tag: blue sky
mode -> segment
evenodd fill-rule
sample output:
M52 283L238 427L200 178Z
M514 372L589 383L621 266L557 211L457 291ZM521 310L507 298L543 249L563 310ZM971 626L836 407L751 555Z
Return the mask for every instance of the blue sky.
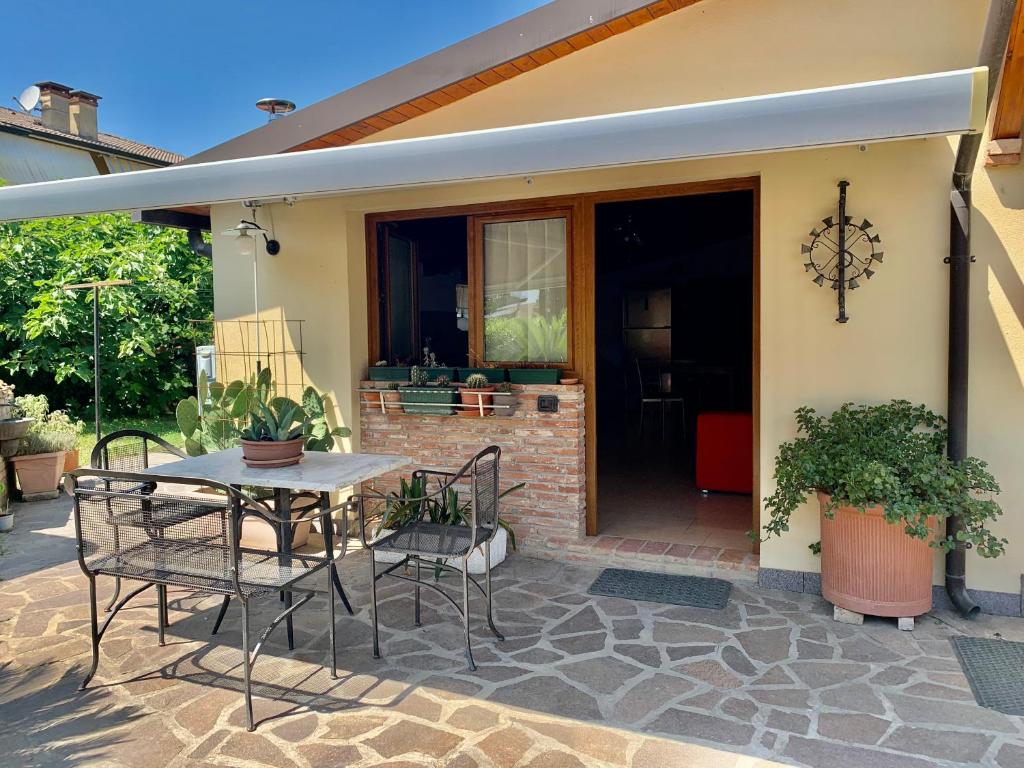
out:
M0 102L13 107L11 98L36 81L51 80L100 95L99 129L190 155L265 123L265 116L252 105L265 96L288 98L303 107L543 4L544 0L166 0L23 0L3 3L4 38L0 48Z

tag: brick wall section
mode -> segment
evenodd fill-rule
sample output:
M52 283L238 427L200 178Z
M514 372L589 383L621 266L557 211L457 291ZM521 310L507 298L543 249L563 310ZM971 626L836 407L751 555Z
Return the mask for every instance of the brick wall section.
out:
M583 385L513 386L519 397L519 407L514 415L473 418L450 416L408 415L394 410L382 415L379 406L360 400L361 451L366 452L409 456L414 461L406 471L387 475L372 482L377 490L397 488L398 478L419 467L455 471L486 445L496 444L502 448L500 475L501 491L519 482L527 482L526 487L502 500L499 513L513 525L519 543L527 548L542 546L547 539L585 536L584 390ZM537 412L537 395L553 394L559 397L558 413Z

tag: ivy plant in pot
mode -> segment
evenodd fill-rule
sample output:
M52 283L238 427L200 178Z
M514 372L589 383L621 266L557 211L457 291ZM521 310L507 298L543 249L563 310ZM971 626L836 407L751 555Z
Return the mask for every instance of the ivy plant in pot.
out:
M795 411L799 437L781 445L775 465L776 491L764 501L769 518L764 528L766 538L789 531L791 517L813 492L820 507L821 542L810 547L821 554L822 595L836 606L859 613L881 616L914 617L931 609L934 551L971 546L982 558L1002 555L1007 541L996 536L988 527L1002 512L992 497L1000 489L983 461L972 457L958 464L945 456L947 437L944 419L922 405L896 400L882 405L844 405L826 418L806 406ZM962 517L963 529L956 541L944 534L943 521L953 515Z
M242 430L239 440L242 447L243 459L247 466L254 468L276 468L294 465L301 461L310 426L310 418L299 404L286 397L275 397L268 402L258 401L249 418L249 426Z
M75 449L84 425L68 416L63 410L50 411L47 398L42 395L26 395L15 399L16 411L34 420L21 440L17 455L10 459L14 467L19 486L26 501L56 497L58 485L63 472L65 452Z

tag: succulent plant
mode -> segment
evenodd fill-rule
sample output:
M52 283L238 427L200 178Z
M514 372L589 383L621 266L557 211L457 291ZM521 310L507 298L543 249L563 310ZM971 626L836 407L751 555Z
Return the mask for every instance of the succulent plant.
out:
M383 360L379 360L374 363L374 367L385 367L388 365L388 361L381 359Z
M486 376L482 374L471 374L464 383L467 389L481 389L486 388L491 385Z
M451 380L449 376L441 374L437 377L435 381L438 387L449 387L451 384Z
M275 397L268 403L261 401L257 402L255 411L249 414L249 426L242 430L240 437L244 440L281 442L302 438L310 424L310 418L300 405L289 398Z
M428 373L419 366L413 366L410 370L410 383L414 386L421 387L426 385L428 381Z
M513 392L511 382L502 382L497 385L497 390L499 393L510 394Z
M351 430L346 427L330 427L327 417L324 403L326 398L318 393L316 389L311 386L304 390L302 400L302 409L308 417L306 429L304 433L306 438L305 450L325 452L329 451L335 446L335 438L342 438L351 436Z
M393 381L388 383L386 388L389 390L398 390L400 386L400 382L396 381Z

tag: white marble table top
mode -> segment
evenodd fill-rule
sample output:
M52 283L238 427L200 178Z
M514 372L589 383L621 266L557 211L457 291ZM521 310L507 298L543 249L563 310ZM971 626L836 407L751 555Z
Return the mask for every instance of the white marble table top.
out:
M248 468L243 461L241 447L221 451L162 464L146 470L149 474L177 476L215 481L225 485L243 485L296 490L325 491L338 491L408 465L411 461L408 457L365 453L332 453L309 451L304 453L303 461L295 465L282 468Z

